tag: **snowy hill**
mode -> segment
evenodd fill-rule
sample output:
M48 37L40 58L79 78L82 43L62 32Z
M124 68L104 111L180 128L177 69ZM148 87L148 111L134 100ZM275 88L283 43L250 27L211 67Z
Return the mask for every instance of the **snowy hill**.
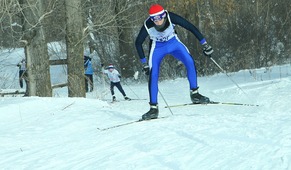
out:
M0 161L1 169L56 169L60 170L75 169L139 169L207 170L228 169L251 170L284 170L291 169L291 110L290 106L291 90L290 65L254 70L255 75L246 70L230 74L232 79L243 89L238 89L236 85L223 74L198 78L200 93L215 101L257 104L260 106L201 105L171 108L172 114L159 94L159 100L160 116L167 116L167 118L135 123L117 128L104 131L98 130L138 119L149 109L148 100L140 100L124 101L120 93L116 90L117 97L120 101L113 104L109 102L111 95L105 95L105 100L96 99L103 90L104 85L96 83L96 89L91 93L87 93L87 98L67 98L65 94L65 88L55 91L59 97L48 98L32 97L2 97L0 104ZM189 89L187 79L179 78L179 79L160 82L159 88L166 101L170 105L190 102ZM133 98L148 99L147 84L130 83L123 86L128 96ZM106 84L104 88L110 88Z

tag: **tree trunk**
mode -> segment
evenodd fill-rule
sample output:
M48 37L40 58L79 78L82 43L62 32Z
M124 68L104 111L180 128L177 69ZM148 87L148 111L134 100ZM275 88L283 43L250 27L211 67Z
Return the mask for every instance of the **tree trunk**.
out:
M44 30L42 26L42 22L45 15L46 15L44 11L43 4L44 0L40 0L36 2L33 0L28 0L26 1L20 1L23 11L24 16L23 17L23 30L24 34L22 38L22 42L25 42L25 53L27 62L28 84L28 96L52 97L52 91L50 77L49 63L49 59L47 47Z
M85 78L84 74L83 51L84 53L83 40L82 23L81 2L80 0L65 0L66 12L66 37L67 53L67 57L68 65L67 63L68 73L68 93L69 97L84 97L86 96L85 91Z

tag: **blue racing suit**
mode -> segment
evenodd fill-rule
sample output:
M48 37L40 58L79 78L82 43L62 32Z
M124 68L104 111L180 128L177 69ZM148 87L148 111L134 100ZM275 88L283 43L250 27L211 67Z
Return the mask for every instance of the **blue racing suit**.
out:
M150 104L154 105L158 103L157 99L158 93L158 80L160 65L162 60L165 56L169 54L173 56L184 64L186 68L188 81L189 81L190 89L195 89L198 87L197 82L197 74L195 65L194 61L187 48L179 39L175 31L175 25L178 25L188 30L193 33L200 42L200 44L205 44L206 40L197 28L192 24L188 21L182 17L174 13L166 11L167 15L164 22L162 26L158 26L149 18L146 19L136 39L135 44L138 54L142 63L145 64L147 63L142 45L146 38L149 36L151 45L149 54L148 63L150 69L149 76L149 82L148 86L149 88Z

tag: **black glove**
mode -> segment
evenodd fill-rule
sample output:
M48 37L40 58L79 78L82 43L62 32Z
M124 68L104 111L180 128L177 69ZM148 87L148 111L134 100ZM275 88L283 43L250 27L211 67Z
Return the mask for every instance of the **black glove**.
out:
M101 67L104 67L104 65L105 64L101 63Z
M118 75L119 78L121 78L121 75Z
M142 71L143 71L145 75L149 75L149 66L147 64L143 64L143 68Z
M206 43L203 45L203 52L206 56L210 57L213 52L213 50L211 46Z

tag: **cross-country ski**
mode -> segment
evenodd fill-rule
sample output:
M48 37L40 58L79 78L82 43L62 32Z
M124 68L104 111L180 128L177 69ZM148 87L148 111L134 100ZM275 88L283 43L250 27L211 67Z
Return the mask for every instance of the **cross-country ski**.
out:
M159 117L155 119L144 120L142 119L131 121L115 125L104 128L97 128L98 130L103 131L116 128L132 124L141 122L145 122L157 120L167 118L168 116L164 117Z
M180 107L184 106L188 106L203 105L225 105L240 106L260 106L257 104L249 104L243 103L227 102L223 102L211 101L208 103L191 103L177 104L173 105L165 106L165 108Z

